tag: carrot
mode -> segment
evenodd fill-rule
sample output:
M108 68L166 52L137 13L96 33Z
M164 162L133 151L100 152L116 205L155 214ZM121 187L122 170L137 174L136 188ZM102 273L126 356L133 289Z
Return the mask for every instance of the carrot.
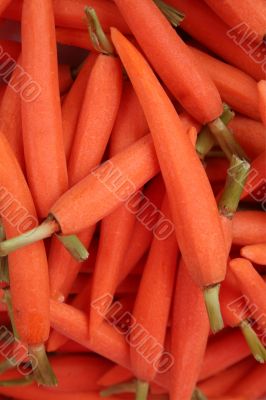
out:
M202 292L194 283L188 273L187 268L183 260L181 260L178 274L173 307L172 338L171 349L171 353L175 359L175 363L170 371L170 394L171 398L186 399L191 398L193 392L199 375L201 366L203 359L209 332L209 325Z
M266 82L265 80L261 80L257 85L259 98L259 109L262 121L263 121L265 127L266 129Z
M133 212L127 207L121 206L102 221L98 253L94 270L91 302L107 293L113 295L118 283L126 252L131 241L137 214ZM148 127L144 115L137 98L131 85L128 83L124 90L119 111L117 117L113 130L110 143L110 157L114 156L128 146L136 141L148 131ZM91 335L102 321L102 318L92 307L90 313Z
M230 64L235 66L242 70L255 79L259 80L264 78L264 73L262 68L263 58L261 60L259 50L255 48L252 54L253 59L227 34L229 30L228 26L222 21L217 16L209 7L202 2L199 3L197 0L168 0L169 4L183 12L186 16L182 22L181 27L194 38L198 41ZM255 61L256 51L258 62Z
M251 164L251 170L247 178L247 179L242 196L244 198L249 195L250 195L257 201L265 203L265 188L266 166L266 150L253 160Z
M28 181L40 218L46 216L52 203L56 201L67 188L67 172L64 151L61 120L59 90L58 81L55 33L51 0L44 0L38 4L29 0L25 0L23 4L22 23L22 64L26 71L36 83L39 94L30 102L22 101L23 140ZM46 187L46 182L49 182L49 191Z
M100 377L97 382L98 385L107 387L112 386L125 382L129 381L134 378L134 376L132 372L124 368L119 365L114 365L114 366L110 368L107 372Z
M238 381L230 391L230 394L235 395L241 394L246 398L251 400L261 398L261 396L265 394L265 383L266 365L257 365L253 369Z
M0 5L0 14L1 16L4 11L8 6L11 2L11 0L1 0Z
M245 245L250 245L262 243L265 237L265 232L266 216L263 211L250 211L238 211L235 215L233 221L233 244L244 246Z
M253 159L255 158L266 149L266 129L260 122L244 117L240 115L236 115L233 119L228 125L230 129L231 129L236 140L241 146L250 158Z
M87 26L85 18L83 18L84 14L84 9L89 3L85 0L55 0L53 7L54 7L55 23L58 26L66 27L70 28L87 30ZM111 26L117 26L123 33L129 33L129 29L120 14L116 6L107 0L91 0L89 5L95 9L98 16L105 31L108 31ZM5 18L19 20L21 19L22 1L20 0L13 0L10 5L6 10L3 15Z
M260 243L262 244L257 244L245 246L241 248L240 253L242 257L246 258L252 262L263 265L266 265L266 243Z
M258 108L258 101L257 84L255 80L242 71L215 58L202 51L199 50L191 46L190 48L197 60L211 77L219 92L223 101L225 102L236 111L256 120L260 120L260 114Z
M172 297L176 268L178 249L174 232L162 241L158 238L154 237L141 280L139 289L137 294L133 311L133 317L140 328L139 331L145 332L144 341L137 339L138 346L136 346L136 334L138 338L138 329L132 331L130 335L130 341L133 340L130 350L132 369L136 377L148 388L150 383L154 378L158 370L150 361L150 357L160 360L163 356L164 348L164 344L168 321ZM162 207L162 212L166 218L170 218L168 199L165 197ZM143 357L143 349L146 350L146 357ZM154 355L154 344L157 348ZM156 273L156 279L153 278Z
M59 64L58 68L59 80L59 86L60 94L62 95L66 93L69 90L73 83L73 80L71 68L69 65L63 64Z
M88 33L86 31L75 29L66 28L60 27L56 27L56 37L57 43L59 43L65 45L77 47L93 51L94 47L88 37Z
M225 0L221 1L211 0L204 0L213 10L225 23L231 27L235 27L244 23L249 28L249 32L256 33L256 41L261 42L265 36L266 16L265 18L266 10L264 1L260 0L256 2L256 6L254 9L254 3L252 0L248 0L244 3L240 0Z
M197 385L202 392L209 398L210 397L224 396L226 393L230 392L237 382L241 379L252 370L253 367L257 368L256 367L252 358L248 357L242 361L221 372L218 374L213 376L202 382Z
M206 304L208 308L211 302L217 306L219 283L224 279L226 267L226 257L222 231L217 208L210 185L203 168L183 127L174 108L149 66L138 51L117 30L112 29L111 35L116 48L126 68L141 103L150 128L168 194L171 211L175 225L177 238L183 258L195 282L205 290ZM181 157L177 157L176 148L180 150ZM212 259L215 252L215 267ZM205 227L203 233L201 226ZM187 184L193 180L193 184ZM194 201L197 197L196 206Z
M152 0L143 0L138 2L131 0L114 0L125 19L145 54L155 70L172 93L189 113L199 121L204 124L218 118L222 112L222 105L220 97L212 81L208 76L195 61L186 45L173 29L169 23ZM116 36L113 30L112 37Z

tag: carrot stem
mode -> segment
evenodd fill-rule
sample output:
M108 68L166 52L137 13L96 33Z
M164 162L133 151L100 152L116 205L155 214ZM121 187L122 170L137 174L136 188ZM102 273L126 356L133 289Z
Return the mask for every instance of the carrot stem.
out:
M36 367L33 371L34 378L37 383L42 385L49 386L56 386L58 382L56 377L50 364L45 350L45 346L42 344L40 345L34 346L30 346L29 348L29 352L30 358L33 357L36 361L37 359Z
M9 380L0 381L0 387L6 387L21 386L25 386L30 384L33 382L33 378L30 376L25 376L25 377L17 379L13 379Z
M80 240L77 235L70 235L66 236L58 234L55 235L58 239L68 251L78 262L82 262L88 259L89 255L89 253L86 248Z
M8 284L9 284L9 272L7 258L5 257L1 257L0 260L0 282L2 282Z
M141 381L142 380L137 380L136 385L136 395L135 399L138 400L146 400L148 397L149 387L149 383Z
M250 164L246 160L242 160L234 154L231 160L230 166L228 170L226 182L224 190L222 195L219 201L218 206L220 214L227 218L232 219L237 209L241 196L248 174L250 168Z
M173 7L165 3L164 1L160 0L154 0L155 3L168 20L174 27L178 27L185 17L185 14L180 11L177 10Z
M220 284L216 284L216 285L205 288L204 289L204 298L207 311L211 328L212 332L216 333L222 329L223 329L224 325L223 321L220 307L219 298Z
M84 10L87 18L88 24L88 29L91 40L95 49L101 53L108 55L114 55L114 48L111 42L107 37L104 32L101 25L95 10L91 7L86 6Z
M266 360L266 350L255 332L252 327L247 320L245 320L241 322L240 326L241 330L254 357L259 363L264 363Z
M231 132L224 123L221 118L218 118L213 121L207 124L211 132L214 136L221 148L224 152L229 160L231 160L232 155L235 154L242 158L248 159L245 153L242 149L240 145L236 142Z
M196 388L193 393L191 400L207 400L207 398L202 391L198 388Z
M114 385L100 392L101 397L108 397L115 394L128 393L136 393L136 381L131 381L133 382L130 382Z

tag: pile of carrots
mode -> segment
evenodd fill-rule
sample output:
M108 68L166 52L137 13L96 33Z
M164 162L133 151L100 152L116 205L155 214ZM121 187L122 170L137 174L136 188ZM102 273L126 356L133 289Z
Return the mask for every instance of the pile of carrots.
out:
M254 400L266 395L266 27L266 4L263 0L0 0L0 361L0 399L53 400L135 399L180 400Z

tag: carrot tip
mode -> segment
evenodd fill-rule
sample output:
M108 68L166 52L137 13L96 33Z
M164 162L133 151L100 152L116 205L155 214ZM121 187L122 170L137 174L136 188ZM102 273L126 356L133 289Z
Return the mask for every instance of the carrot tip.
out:
M149 384L150 383L139 380L137 380L136 385L136 395L135 399L138 400L146 400L148 398L149 388Z
M0 243L0 257L6 256L10 253L23 247L29 245L38 241L49 237L60 230L60 228L56 220L50 215L42 224L37 227L18 236L4 241Z
M89 256L89 254L87 250L83 244L80 240L76 235L70 235L66 236L58 234L56 234L56 236L66 249L78 262L82 262L86 260Z
M0 381L0 387L6 387L21 386L25 386L30 384L33 382L33 378L30 376L25 376L25 377L18 379L14 379L10 380Z
M101 397L108 397L115 394L128 393L136 393L136 380L129 382L115 385L111 386L108 388L100 392Z
M241 330L254 357L256 361L260 363L264 363L266 360L266 350L255 332L247 320L241 322L240 326Z
M216 285L205 288L204 289L204 295L205 303L209 319L211 329L213 333L216 333L223 329L224 325L223 321L220 307L219 298L220 284L216 284Z
M108 55L114 55L114 48L111 42L107 37L104 32L101 25L95 10L92 7L86 6L84 10L87 18L89 34L92 42L95 49L101 53Z
M193 393L191 400L207 400L207 398L202 391L198 388L196 388Z
M54 373L50 364L45 350L45 347L42 343L41 345L35 346L30 346L29 349L29 356L34 359L34 366L36 366L33 370L34 379L38 384L48 386L55 386L58 384L57 379Z
M185 17L185 14L180 11L177 10L173 7L165 3L164 1L160 0L154 0L155 3L168 20L174 27L178 27Z

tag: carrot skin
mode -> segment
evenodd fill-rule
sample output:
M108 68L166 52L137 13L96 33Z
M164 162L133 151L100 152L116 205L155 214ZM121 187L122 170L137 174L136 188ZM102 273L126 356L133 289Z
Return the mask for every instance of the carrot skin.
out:
M242 257L246 258L252 262L256 263L257 264L266 265L266 243L263 243L259 244L249 245L241 248L240 253Z
M266 129L266 82L265 80L261 80L257 85L258 90L259 102L259 107L260 115Z
M261 396L265 394L265 384L266 364L262 365L257 365L242 378L242 379L238 381L230 391L230 394L235 395L241 395L248 399L253 400L261 398Z
M258 244L264 241L265 236L266 216L263 211L251 211L245 210L247 211L238 211L235 215L233 219L233 243L237 245L242 245L240 246Z

